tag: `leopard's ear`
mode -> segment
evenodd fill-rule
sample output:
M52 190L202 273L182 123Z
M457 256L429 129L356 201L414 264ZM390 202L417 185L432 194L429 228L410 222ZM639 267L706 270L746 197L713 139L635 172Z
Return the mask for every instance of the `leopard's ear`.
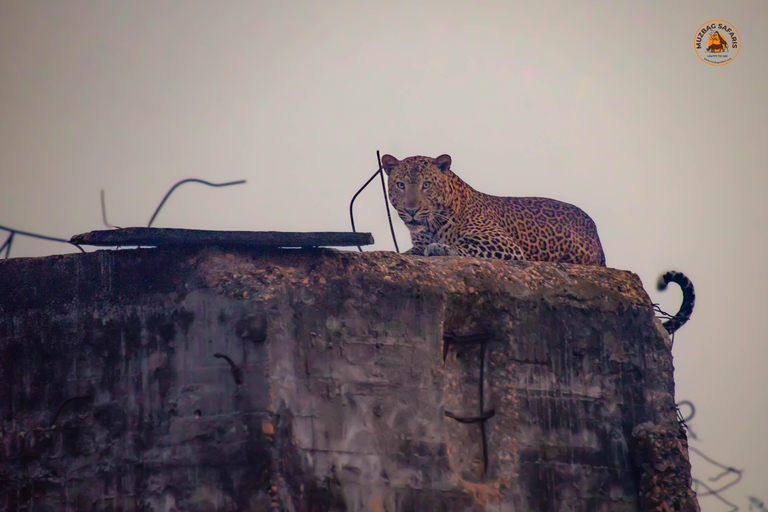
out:
M394 157L386 153L381 159L382 166L385 171L388 176L393 169L399 165L400 161Z
M451 158L448 154L444 154L434 159L436 166L444 173L449 171L452 162Z

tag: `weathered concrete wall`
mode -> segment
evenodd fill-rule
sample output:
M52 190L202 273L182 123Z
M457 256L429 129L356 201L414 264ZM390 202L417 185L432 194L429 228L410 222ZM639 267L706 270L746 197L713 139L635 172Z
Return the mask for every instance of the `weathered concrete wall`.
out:
M650 301L635 274L611 269L537 263L510 263L463 258L418 258L393 254L320 251L245 252L136 250L0 261L0 508L11 510L161 510L412 511L416 510L561 511L630 511L650 509L696 510L684 438L675 420L670 340L653 316ZM444 415L479 416L482 360L483 411L495 413L484 422L462 423ZM443 335L482 337L486 342L452 343L444 354Z

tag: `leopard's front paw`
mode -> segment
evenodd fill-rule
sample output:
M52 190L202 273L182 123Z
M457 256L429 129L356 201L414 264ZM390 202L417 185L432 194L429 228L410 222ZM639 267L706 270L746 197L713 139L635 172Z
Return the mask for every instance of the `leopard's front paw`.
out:
M426 246L424 253L425 256L458 256L459 254L458 250L451 246L445 244L437 243L432 243Z
M422 246L420 247L413 247L410 249L402 253L402 254L407 255L411 255L424 256L424 247Z

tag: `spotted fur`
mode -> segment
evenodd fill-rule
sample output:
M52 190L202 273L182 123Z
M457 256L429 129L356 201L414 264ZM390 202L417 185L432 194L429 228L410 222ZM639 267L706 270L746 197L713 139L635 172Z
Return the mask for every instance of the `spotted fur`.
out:
M673 271L668 271L659 278L657 285L659 291L665 290L669 282L675 282L680 286L683 294L683 301L679 310L673 317L662 323L663 327L671 334L677 330L689 320L694 308L695 302L695 296L694 287L690 279L681 272Z
M456 255L513 260L543 261L605 266L605 258L595 224L585 212L573 205L548 198L526 197L497 197L476 191L450 170L451 160L449 154L434 158L419 156L410 157L400 161L389 154L382 158L383 168L388 175L390 201L410 231L413 247L405 253L431 256L444 255Z

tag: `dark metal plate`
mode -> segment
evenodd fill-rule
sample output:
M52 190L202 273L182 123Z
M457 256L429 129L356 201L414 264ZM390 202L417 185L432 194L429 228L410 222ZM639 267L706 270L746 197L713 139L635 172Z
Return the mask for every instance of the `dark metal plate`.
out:
M119 229L94 231L73 236L69 242L78 245L103 246L171 246L216 245L259 247L310 247L331 246L340 247L370 245L374 243L372 233L332 232L286 232L264 231L226 231L162 228L131 227Z

